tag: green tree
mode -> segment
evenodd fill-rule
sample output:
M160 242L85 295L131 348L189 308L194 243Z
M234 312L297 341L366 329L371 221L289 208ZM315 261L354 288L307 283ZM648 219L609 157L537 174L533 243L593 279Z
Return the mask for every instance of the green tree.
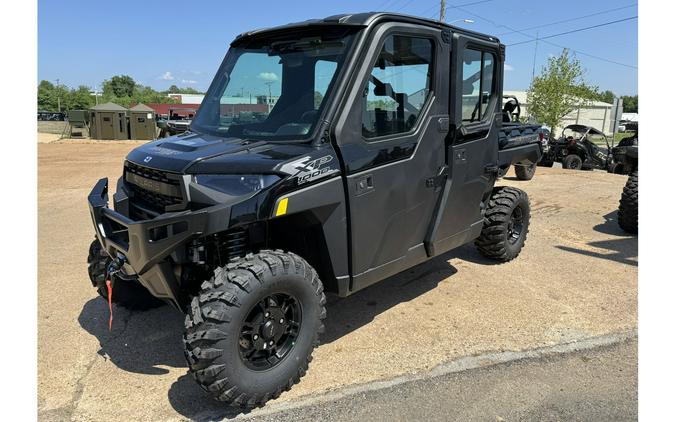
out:
M167 94L202 94L204 93L200 91L190 87L181 88L175 85L171 85L167 90L163 91L162 92L162 93ZM234 96L242 96L241 92L233 95Z
M38 92L37 96L38 104L38 110L45 111L56 111L57 107L57 94L55 90L55 86L50 82L42 79L38 86Z
M90 88L81 84L77 89L73 89L69 91L67 99L67 110L77 110L88 109L95 105L95 99L90 93Z
M126 75L118 75L113 77L109 80L105 80L103 83L103 94L116 97L132 97L136 83L130 76Z
M630 113L637 113L638 111L638 95L633 95L635 96L622 96L623 102L623 112Z
M616 96L611 90L606 90L598 94L597 99L599 101L612 104Z
M575 56L570 56L566 48L560 56L549 58L547 65L543 68L541 74L535 77L527 93L528 109L530 114L540 122L549 126L554 130L562 121L563 117L577 108L589 105L591 100L598 97L597 88L588 85L583 78L584 71Z

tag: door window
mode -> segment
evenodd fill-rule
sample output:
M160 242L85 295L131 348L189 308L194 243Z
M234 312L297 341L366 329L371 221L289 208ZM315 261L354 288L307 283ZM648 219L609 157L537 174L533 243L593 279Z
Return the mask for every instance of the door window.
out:
M487 109L494 95L493 91L494 85L494 54L471 49L465 49L463 53L462 64L462 120L468 122L481 121L487 113Z
M365 139L412 131L430 95L432 79L433 41L429 39L396 35L390 35L386 39L369 76L369 82L363 94L362 119L362 132Z

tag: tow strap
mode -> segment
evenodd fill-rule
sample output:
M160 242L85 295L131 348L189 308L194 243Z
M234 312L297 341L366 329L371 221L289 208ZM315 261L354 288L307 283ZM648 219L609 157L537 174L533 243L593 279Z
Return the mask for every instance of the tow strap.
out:
M113 289L113 275L117 273L123 265L125 260L125 256L118 255L117 259L113 259L107 269L106 280L107 296L108 300L109 312L109 331L112 331L113 315L112 299Z
M112 297L112 283L109 277L106 281L107 291L109 310L109 331L113 330L112 329L113 318Z

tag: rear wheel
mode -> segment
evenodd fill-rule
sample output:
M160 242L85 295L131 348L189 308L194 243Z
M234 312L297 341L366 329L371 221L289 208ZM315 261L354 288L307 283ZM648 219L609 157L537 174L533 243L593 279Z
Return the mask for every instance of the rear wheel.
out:
M535 173L537 165L536 162L528 165L518 164L515 165L515 174L519 180L531 180Z
M118 305L131 310L146 310L158 307L164 305L163 301L155 297L133 277L127 276L121 273L112 276L113 286L112 302ZM91 281L100 296L107 300L108 296L106 281L107 269L111 262L111 259L103 249L99 241L96 238L90 245L88 257L88 273Z
M567 169L576 170L580 170L582 167L583 162L581 158L577 155L573 154L569 154L571 155L568 155L563 159L562 164L563 168Z
M527 194L522 190L510 187L499 187L494 189L488 203L484 218L484 224L480 236L476 239L475 243L480 253L489 258L502 262L507 262L517 257L524 245L529 228L530 206Z
M638 232L638 171L634 170L630 175L624 187L619 205L618 218L618 223L621 228L628 233L637 234Z
M219 401L244 408L260 406L289 389L306 373L313 349L318 343L318 334L323 331L323 320L326 314L323 287L314 269L303 259L295 254L278 251L262 251L233 261L225 267L216 269L212 278L202 284L200 294L193 299L185 321L184 347L190 371L199 385Z

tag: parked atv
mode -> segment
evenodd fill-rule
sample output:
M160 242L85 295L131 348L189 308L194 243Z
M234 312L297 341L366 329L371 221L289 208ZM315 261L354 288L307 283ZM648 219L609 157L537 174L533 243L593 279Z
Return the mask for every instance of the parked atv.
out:
M578 170L583 170L598 169L607 170L612 162L610 153L611 149L608 139L605 134L598 130L589 126L574 124L564 128L561 137L553 143L549 144L550 149L542 159L549 167L555 162L560 162L565 169ZM596 145L591 139L604 141L606 147L606 151Z
M614 162L611 172L621 174L628 174L629 177L624 187L619 206L618 219L618 223L621 228L629 233L638 234L638 136L637 131L632 137L623 139L617 146L612 149L612 155Z
M326 319L326 291L344 297L471 241L484 256L500 263L515 259L524 247L531 219L528 194L517 188L494 185L502 169L516 163L527 165L538 162L541 152L538 126L504 122L500 119L505 47L496 38L427 19L388 13L364 13L337 16L244 33L234 40L187 132L141 145L128 154L113 199L114 210L108 207L108 179L98 180L88 198L96 239L88 256L93 285L121 306L152 307L159 298L186 314L183 342L190 373L201 387L219 401L246 408L260 406L289 389L305 375ZM227 101L246 87L259 87L261 70L280 79L269 87L279 99L262 117L243 122L227 119Z

